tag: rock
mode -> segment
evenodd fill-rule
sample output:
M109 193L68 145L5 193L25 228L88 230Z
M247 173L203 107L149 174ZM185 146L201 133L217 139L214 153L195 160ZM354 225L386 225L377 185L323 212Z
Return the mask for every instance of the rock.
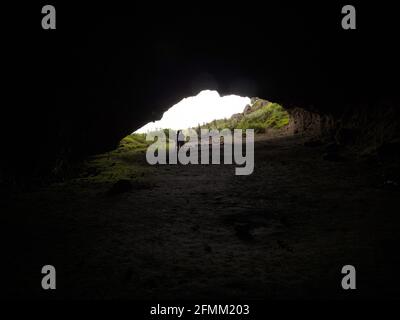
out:
M252 97L251 100L251 102L250 102L252 106L257 100L261 99L257 97Z
M239 121L243 118L243 114L241 113L235 113L237 114L233 114L230 119L233 120Z
M246 105L243 112L244 114L248 114L252 112L252 108L251 105L247 104L249 105Z
M301 134L307 136L313 137L322 136L330 131L333 125L333 121L330 116L322 115L300 108L293 108L289 110L290 116L290 120L286 130L288 134Z

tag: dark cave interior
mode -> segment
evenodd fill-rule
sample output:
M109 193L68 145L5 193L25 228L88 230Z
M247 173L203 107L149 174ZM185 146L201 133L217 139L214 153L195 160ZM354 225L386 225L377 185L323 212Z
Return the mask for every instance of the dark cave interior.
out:
M4 130L11 132L14 139L5 138L4 144L9 151L3 172L9 172L20 159L25 160L17 141L26 138L26 132L34 132L35 143L26 144L23 154L35 154L28 163L17 167L27 170L22 175L51 167L58 156L79 157L112 149L122 137L149 121L159 119L163 111L181 99L205 89L217 89L222 95L233 93L246 96L261 96L289 107L298 107L339 117L356 109L365 110L389 106L395 108L397 85L393 80L398 72L398 49L395 45L396 19L390 19L395 12L386 8L386 16L377 22L373 6L364 5L359 8L358 29L348 33L340 27L341 14L336 5L275 5L267 3L259 7L219 6L182 10L172 5L157 7L157 11L145 5L127 6L116 5L74 8L60 5L58 12L59 28L53 33L26 27L36 16L24 21L11 41L14 64L11 79L25 94L12 93L14 103L4 111ZM28 16L33 8L25 7Z
M232 211L230 215L221 214L222 225L230 229L198 244L208 260L211 254L220 252L215 269L199 270L192 266L180 269L179 261L192 259L190 248L178 253L173 246L183 239L196 242L178 234L186 227L177 227L177 237L164 239L167 249L158 247L156 235L154 245L149 245L146 237L174 222L185 224L170 212L161 218L150 212L151 206L168 207L162 198L154 200L147 196L121 201L95 199L109 186L85 181L72 191L58 186L26 195L39 187L48 188L54 167L61 162L66 165L115 150L122 138L148 122L160 119L164 111L184 97L192 96L204 89L217 90L221 95L234 94L251 97L263 97L287 106L301 136L298 140L261 142L255 147L263 158L276 164L272 167L261 161L254 177L239 183L254 186L245 194L245 209L259 201L253 190L265 188L273 195L275 187L255 178L271 177L283 190L272 203L285 202L288 207L267 207L272 212L283 212L284 218L271 218L277 229L293 227L293 232L276 242L284 257L281 261L272 253L271 260L300 266L296 272L304 274L305 290L296 291L293 282L279 289L280 277L275 270L264 271L273 276L274 289L259 288L260 279L243 280L236 269L227 269L239 281L226 283L216 276L204 288L196 282L192 297L238 297L241 289L247 297L344 297L328 290L337 277L332 269L324 276L324 260L341 264L341 255L367 265L367 276L385 270L395 279L385 295L400 297L395 272L400 262L390 254L398 245L398 219L392 214L399 189L378 192L362 184L381 179L398 182L399 136L398 76L399 72L398 21L393 5L382 4L382 11L377 11L376 4L357 5L357 30L341 29L341 5L330 3L275 4L265 2L257 6L237 4L204 6L117 4L75 7L57 3L57 29L49 32L40 29L40 11L34 5L22 7L24 18L6 38L12 89L5 94L12 97L2 108L2 131L1 188L7 213L2 215L2 225L9 228L2 236L14 238L14 247L5 249L5 257L16 252L36 252L37 256L19 254L14 267L27 275L17 283L28 287L38 279L22 266L37 266L41 257L64 263L72 273L90 266L84 288L79 289L79 274L61 275L62 281L71 283L67 291L59 293L62 298L122 297L129 298L180 297L187 287L167 282L160 285L165 291L161 295L151 275L163 250L174 252L173 257L166 257L160 274L166 276L178 271L185 280L211 271L218 275L224 263L231 266L224 255L227 251L250 252L248 259L259 259L264 247L249 250L245 237L268 234L270 225L260 217L260 209L251 209L247 221L242 221L232 208L238 195L225 185L231 184L216 170L215 188L222 194L215 202L197 208L203 220L211 219L202 209L222 210L225 206ZM335 138L341 147L349 143L358 155L368 155L362 163L335 166L316 160L326 149L303 150L303 146L325 134ZM170 180L179 188L196 191L206 174L198 168L186 168L185 174L197 177L184 185L175 171L162 168L140 185L133 185L134 193L141 186L148 191L163 185ZM127 215L129 205L132 211L148 212L149 217L127 218L129 223L143 225L131 230L138 238L119 238L126 226L116 225L116 237L102 238L95 226L116 223ZM134 252L142 257L125 269L113 266L112 249L123 266L124 247L135 246L134 241L147 244ZM369 255L346 245L366 241L374 225L385 231L374 233L373 253ZM36 290L16 288L3 290L12 296L44 297ZM360 297L375 297L384 280L378 278L361 292ZM120 281L120 276L127 281L135 278L139 289L120 284L114 288L109 279ZM385 162L391 175L383 178L373 169ZM285 224L291 209L304 218ZM295 245L302 227L309 241ZM239 238L238 248L227 240L231 231ZM189 233L213 227L194 223ZM369 262L372 258L390 265L387 269ZM375 225L380 209L389 214ZM75 266L64 260L63 254L80 262ZM134 278L141 268L150 270L146 276ZM173 208L191 207L174 199ZM243 270L258 272L257 266L244 265ZM311 259L308 267L301 264L302 256ZM117 155L116 166L128 167ZM83 248L77 254L66 243ZM135 178L142 168L128 170ZM93 255L92 247L108 249ZM314 185L308 189L302 185L306 179ZM33 246L48 248L39 254ZM53 236L56 240L49 248L46 244ZM226 251L217 246L226 240ZM46 213L46 207L62 216ZM318 276L307 278L309 269ZM326 218L319 217L317 212L327 212ZM69 201L71 206L62 208L60 204ZM279 173L288 180L282 184ZM317 162L314 168L305 162ZM341 218L348 226L340 227ZM103 258L109 261L99 266ZM336 249L333 244L340 237ZM86 210L91 204L94 211Z

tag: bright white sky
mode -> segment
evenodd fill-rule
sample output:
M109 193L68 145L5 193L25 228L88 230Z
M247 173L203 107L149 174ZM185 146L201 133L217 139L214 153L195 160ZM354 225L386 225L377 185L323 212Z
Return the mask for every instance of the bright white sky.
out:
M161 120L149 123L134 132L137 133L145 133L165 128L178 129L185 129L195 127L199 124L207 123L217 119L230 118L233 114L243 112L246 105L250 103L250 98L232 95L221 97L217 91L203 90L196 96L185 98L165 112Z

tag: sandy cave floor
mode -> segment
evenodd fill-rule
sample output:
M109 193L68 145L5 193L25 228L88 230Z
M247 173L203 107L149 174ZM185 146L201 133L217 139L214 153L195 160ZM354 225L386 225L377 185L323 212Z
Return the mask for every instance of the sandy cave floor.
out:
M380 173L375 164L363 160L327 161L322 158L323 147L304 147L302 137L285 137L273 139L258 138L255 147L255 170L251 176L235 176L233 165L160 165L152 167L145 162L143 153L131 158L117 153L95 157L85 164L88 169L101 158L109 167L109 179L97 179L102 169L89 170L89 174L16 196L7 203L7 215L2 215L2 223L9 231L2 234L14 245L3 251L8 267L21 277L7 279L2 293L9 297L62 298L193 299L199 298L238 299L400 297L398 268L400 260L397 254L400 237L399 214L393 209L397 203L398 191L380 187ZM42 290L40 268L46 264L53 264L57 271L57 290L50 293ZM341 289L341 267L347 264L355 265L357 272L357 290L349 292ZM118 178L130 179L134 185L131 190L110 196L107 192L116 178L110 167L118 167Z

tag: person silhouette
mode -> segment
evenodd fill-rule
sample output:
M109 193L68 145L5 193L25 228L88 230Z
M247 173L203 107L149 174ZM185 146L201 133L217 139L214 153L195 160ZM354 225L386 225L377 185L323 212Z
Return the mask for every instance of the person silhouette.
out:
M185 141L185 137L182 131L183 130L178 130L177 133L177 141L176 145L177 149L178 152L180 148L184 145Z

